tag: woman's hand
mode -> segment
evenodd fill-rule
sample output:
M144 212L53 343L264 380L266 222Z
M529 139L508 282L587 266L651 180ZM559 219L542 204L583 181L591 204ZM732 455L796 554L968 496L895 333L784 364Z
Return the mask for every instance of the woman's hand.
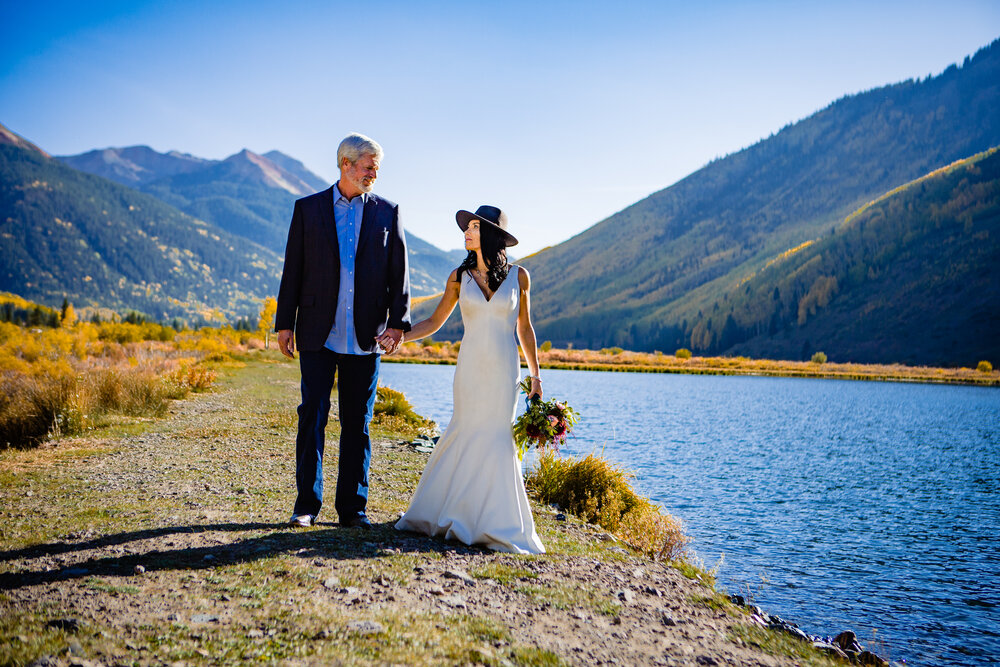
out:
M537 396L540 400L542 397L542 391L541 382L539 378L532 376L531 381L531 390L527 397L530 400L533 396Z
M385 350L387 354L391 354L397 350L398 346L402 343L404 336L403 332L398 329L388 328L380 335L375 338L376 342Z

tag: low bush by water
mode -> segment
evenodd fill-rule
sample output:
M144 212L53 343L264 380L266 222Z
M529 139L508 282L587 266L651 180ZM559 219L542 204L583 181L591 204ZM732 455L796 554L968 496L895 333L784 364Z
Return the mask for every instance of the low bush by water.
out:
M382 429L407 433L418 433L429 434L435 427L434 422L419 415L402 392L388 387L379 386L377 390L376 402L373 411L373 425Z
M560 457L551 452L545 452L539 459L537 466L529 472L526 482L527 489L541 502L558 505L561 509L602 527L619 537L634 548L652 557L673 560L683 557L689 539L683 534L683 526L679 520L661 511L659 507L633 489L629 481L635 476L622 468L592 454L578 460L570 457Z

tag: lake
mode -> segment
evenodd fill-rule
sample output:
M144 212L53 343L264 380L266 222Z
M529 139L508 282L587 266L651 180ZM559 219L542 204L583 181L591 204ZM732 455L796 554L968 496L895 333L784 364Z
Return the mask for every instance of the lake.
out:
M882 656L916 665L957 665L1000 661L1000 392L997 388L785 378L619 373L543 370L545 396L567 400L582 416L563 453L575 456L597 453L636 472L636 488L685 522L693 549L709 568L718 564L720 588L754 598L754 602L812 634L832 636L848 628ZM417 410L445 427L451 414L453 366L386 363L381 367L382 384L404 391Z

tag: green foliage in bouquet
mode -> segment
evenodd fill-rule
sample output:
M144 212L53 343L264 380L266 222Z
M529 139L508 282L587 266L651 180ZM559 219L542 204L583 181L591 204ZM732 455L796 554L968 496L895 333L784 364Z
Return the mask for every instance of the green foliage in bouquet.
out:
M513 426L513 434L521 459L532 446L543 450L550 445L554 448L563 443L578 419L578 414L566 403L554 400L544 401L536 399L530 402L528 410L517 419ZM530 378L526 377L520 382L519 386L526 395L531 391Z

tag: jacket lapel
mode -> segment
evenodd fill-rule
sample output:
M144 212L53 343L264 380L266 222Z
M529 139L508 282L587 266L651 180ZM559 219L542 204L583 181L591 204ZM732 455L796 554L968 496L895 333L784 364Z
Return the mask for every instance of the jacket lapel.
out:
M377 226L375 220L375 202L373 197L367 196L365 204L359 234L360 234L357 252L357 256L360 256L365 248L371 241L371 237L376 234Z
M339 258L339 244L336 229L333 204L333 187L323 191L323 195L320 200L321 227L323 231L335 257Z

